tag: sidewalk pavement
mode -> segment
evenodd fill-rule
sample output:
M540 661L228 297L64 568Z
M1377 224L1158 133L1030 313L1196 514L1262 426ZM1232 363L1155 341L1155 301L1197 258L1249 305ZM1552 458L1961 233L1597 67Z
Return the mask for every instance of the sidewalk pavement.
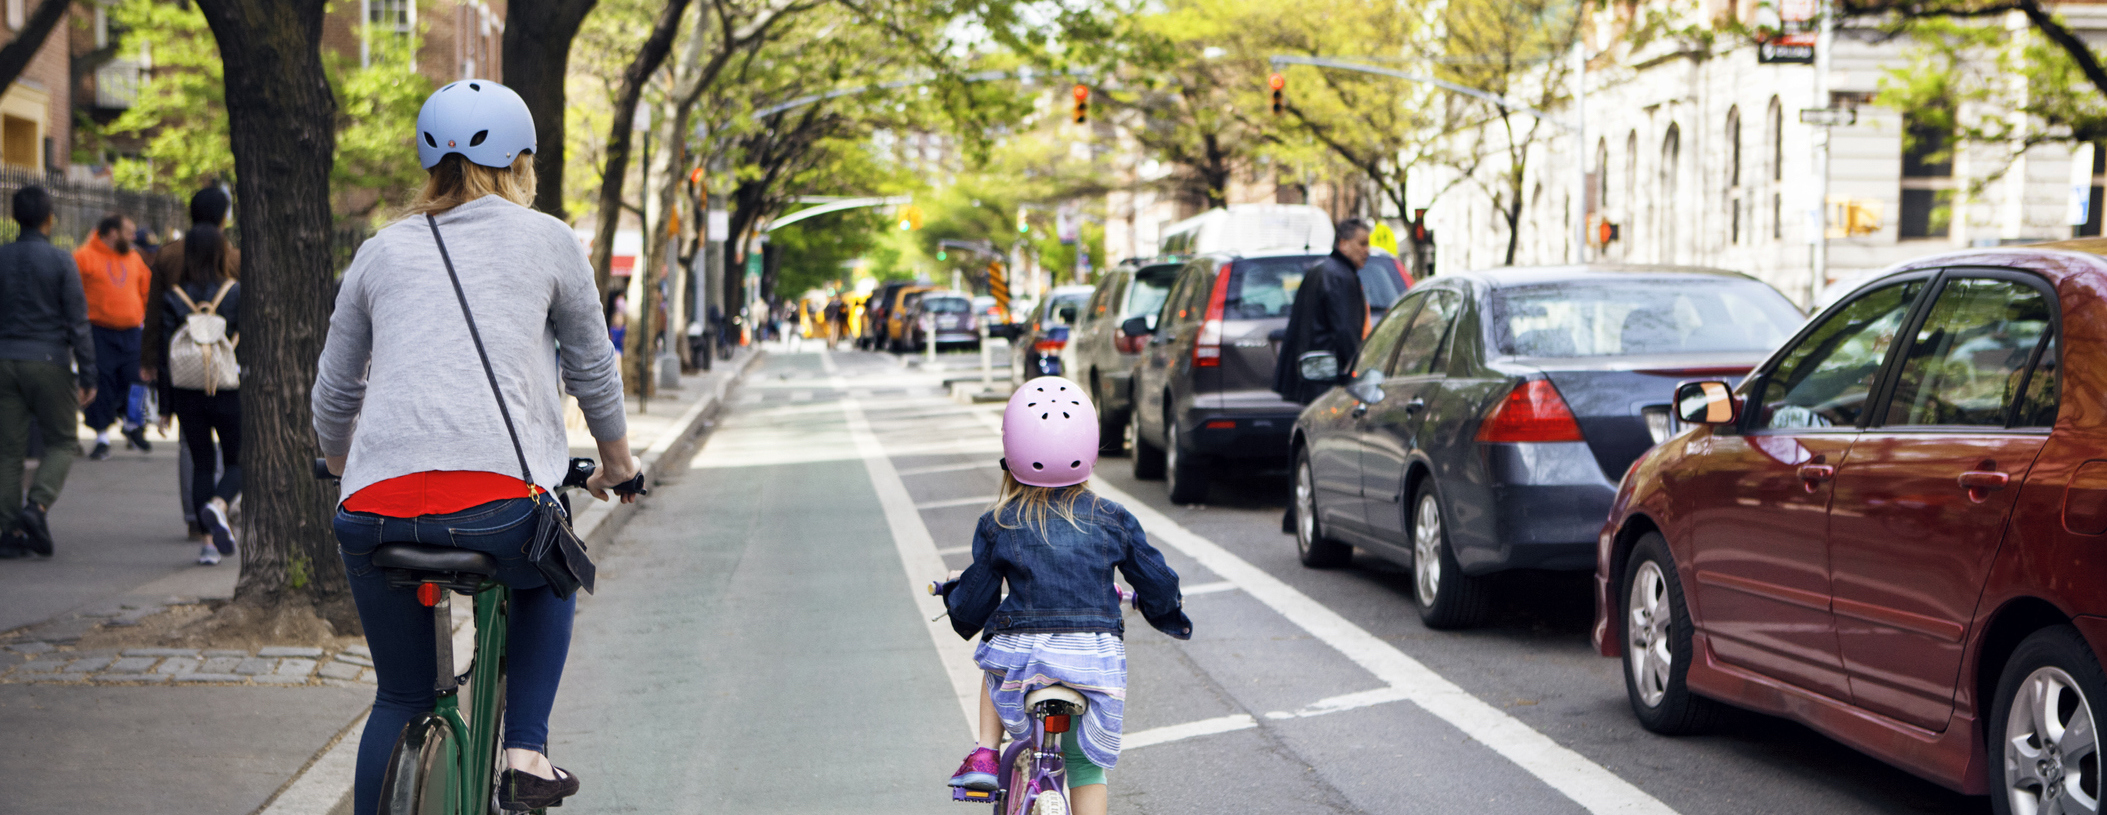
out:
M175 440L155 440L152 454L118 450L109 461L78 460L50 517L57 548L51 559L0 561L0 732L12 735L0 748L0 811L46 813L295 813L313 815L349 810L350 763L357 723L372 700L370 663L361 645L299 643L251 650L218 650L84 647L78 644L166 611L190 612L200 600L231 597L238 573L235 557L214 568L193 565L199 544L187 540L178 498ZM743 349L737 357L656 396L645 406L629 400L630 441L648 470L683 456L726 391L761 354ZM633 508L585 500L575 526L591 545L609 540ZM573 455L595 455L591 438L580 430L572 434Z

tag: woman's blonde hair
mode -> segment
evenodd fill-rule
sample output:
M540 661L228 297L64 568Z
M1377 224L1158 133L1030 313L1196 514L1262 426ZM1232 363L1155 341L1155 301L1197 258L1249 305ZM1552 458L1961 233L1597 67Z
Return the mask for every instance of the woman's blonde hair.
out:
M521 206L532 206L538 182L531 151L522 151L509 168L493 168L469 162L459 153L450 153L428 171L427 182L417 197L402 210L398 217L404 218L442 212L494 193Z
M1063 487L1041 487L1026 485L1017 480L1005 469L998 495L989 510L995 513L997 525L1007 529L1015 529L1027 525L1034 526L1044 533L1046 519L1051 515L1067 522L1079 531L1083 531L1082 522L1077 516L1076 505L1080 499L1089 498L1094 507L1095 497L1084 483Z

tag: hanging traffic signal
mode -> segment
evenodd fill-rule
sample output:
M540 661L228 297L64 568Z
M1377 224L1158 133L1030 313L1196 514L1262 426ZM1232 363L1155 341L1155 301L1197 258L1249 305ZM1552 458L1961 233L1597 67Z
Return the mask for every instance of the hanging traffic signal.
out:
M1017 217L1017 230L1020 234L1029 232L1030 228L1027 218L1027 211L1024 207L1020 206Z
M948 255L946 251L940 249L937 254L937 260L942 261L947 260Z
M901 209L899 227L903 231L909 231L921 228L924 222L924 214L918 206L909 205Z
M1087 123L1090 93L1089 87L1083 84L1078 83L1073 88L1074 105L1073 122L1078 125Z
M1268 82L1271 92L1271 103L1272 113L1277 116L1284 112L1284 94L1285 78L1283 74L1275 73L1269 76Z

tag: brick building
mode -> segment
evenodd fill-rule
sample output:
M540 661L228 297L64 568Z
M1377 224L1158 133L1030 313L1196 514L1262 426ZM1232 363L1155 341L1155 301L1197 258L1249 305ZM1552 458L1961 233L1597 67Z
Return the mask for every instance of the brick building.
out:
M370 54L372 35L390 29L400 32L422 31L423 39L415 62L419 72L440 84L467 78L484 78L502 82L501 49L506 0L340 0L332 6L324 24L323 47L335 53L359 55L362 61ZM371 24L362 31L360 21Z
M62 20L16 81L0 95L0 166L19 169L64 169L69 163L72 97L69 79L69 30L82 12L77 6L67 12L68 19ZM6 40L13 40L26 24L34 0L0 0L0 26Z

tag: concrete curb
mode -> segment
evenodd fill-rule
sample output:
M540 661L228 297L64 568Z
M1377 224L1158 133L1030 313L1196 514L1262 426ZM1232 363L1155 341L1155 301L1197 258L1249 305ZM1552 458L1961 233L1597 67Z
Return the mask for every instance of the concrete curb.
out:
M351 811L351 796L359 733L368 714L362 711L341 733L257 811L254 815L348 815ZM747 356L732 375L719 380L711 391L695 402L676 420L674 432L664 434L640 455L647 481L656 479L666 466L677 466L694 447L704 418L720 407L728 390L743 379L767 354L756 349ZM593 503L578 514L573 528L589 547L609 543L638 505L613 501ZM473 643L463 641L470 630L461 625L463 615L456 614L455 653L464 653Z

